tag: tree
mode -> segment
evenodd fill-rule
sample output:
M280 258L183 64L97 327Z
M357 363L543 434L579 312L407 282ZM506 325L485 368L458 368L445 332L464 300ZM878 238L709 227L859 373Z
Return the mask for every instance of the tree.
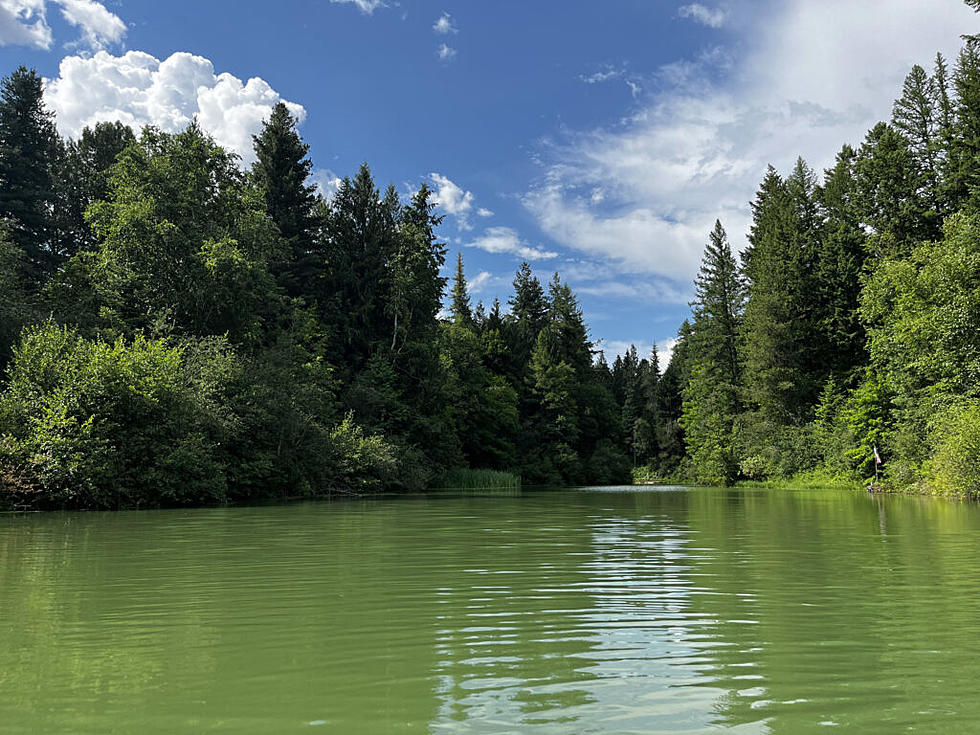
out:
M466 326L473 326L473 316L470 305L470 301L463 266L461 251L458 256L451 294L450 314L454 322Z
M692 355L692 371L690 380L684 391L682 423L685 430L685 440L698 477L703 481L728 483L735 479L738 465L734 448L733 432L736 418L741 411L740 391L741 371L738 342L744 305L744 288L737 265L724 229L719 220L710 234L695 285L691 347Z
M313 163L308 157L309 147L300 137L296 128L298 122L284 103L280 102L274 106L269 119L265 121L261 132L253 138L256 161L252 169L253 179L263 195L267 211L287 245L284 260L275 264L274 269L278 281L290 296L312 297L314 286L312 282L322 272L323 256L319 234L322 217L322 210L315 186L309 183Z
M749 236L750 246L743 256L749 296L742 321L742 345L747 399L765 420L781 426L805 422L819 391L820 380L810 373L810 356L807 346L813 332L812 235L804 228L797 199L803 187L798 186L796 195L771 166L752 205L753 221ZM696 338L691 351L697 355Z
M106 199L109 193L109 171L124 150L138 141L129 127L120 122L99 122L93 128L85 127L78 139L65 141L57 163L56 178L57 209L55 216L60 251L67 259L79 252L96 248L96 237L85 217L85 213L94 202Z
M129 335L148 330L161 334L204 336L226 334L236 344L255 345L278 317L280 304L267 266L275 257L276 238L259 199L238 168L233 157L194 125L174 136L146 128L138 146L129 146L110 171L108 200L94 203L87 216L100 240L98 257L90 263L90 277L101 295L104 326Z
M523 261L513 281L514 295L509 302L514 328L511 332L512 340L511 348L517 368L522 375L535 347L538 335L547 322L548 306L540 281L534 276L528 263Z
M37 292L59 265L62 254L56 248L54 219L55 191L53 172L58 157L59 143L52 113L44 106L42 78L34 71L22 66L0 82L0 217L10 220L12 241L23 251L27 286L32 291Z
M858 315L862 278L867 258L866 237L860 223L856 202L856 184L854 173L856 154L850 146L844 146L837 157L835 166L825 172L825 180L818 193L823 223L823 235L818 246L814 284L817 301L817 331L812 335L811 348L819 354L827 373L846 385L854 371L866 364L865 331Z

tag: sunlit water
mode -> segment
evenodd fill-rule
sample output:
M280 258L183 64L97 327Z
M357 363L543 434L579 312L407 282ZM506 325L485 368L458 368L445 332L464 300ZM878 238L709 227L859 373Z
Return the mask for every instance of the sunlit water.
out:
M621 488L527 493L517 497L413 498L268 507L105 514L0 515L0 733L10 733L503 733L671 733L944 732L980 732L980 506L919 498L872 498L859 493Z

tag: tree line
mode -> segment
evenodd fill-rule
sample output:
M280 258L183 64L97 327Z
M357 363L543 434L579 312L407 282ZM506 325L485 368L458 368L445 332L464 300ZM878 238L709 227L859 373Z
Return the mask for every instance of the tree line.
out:
M531 484L628 482L635 458L650 451L655 432L649 416L658 376L656 365L632 355L614 370L600 362L574 293L557 275L544 285L525 262L517 272L509 304L472 305L460 256L444 314L446 246L439 241L433 194L425 184L405 201L393 188L378 189L366 164L327 200L311 183L312 163L289 108L279 103L254 139L255 163L247 169L195 124L174 135L149 127L137 133L121 123L99 123L71 141L59 137L37 72L21 67L0 84L0 442L0 502L17 507L132 507L242 501L254 498L423 489L448 471L466 468L511 472Z
M729 484L742 480L776 480L801 475L849 481L879 479L888 488L959 494L980 494L980 41L969 36L952 66L939 54L928 70L916 64L908 75L889 119L874 126L857 148L844 144L831 167L818 175L802 158L784 175L769 167L752 202L752 223L747 247L736 255L720 222L712 230L697 279L691 317L682 326L672 365L683 387L678 423L683 449L662 455L652 471L700 482Z

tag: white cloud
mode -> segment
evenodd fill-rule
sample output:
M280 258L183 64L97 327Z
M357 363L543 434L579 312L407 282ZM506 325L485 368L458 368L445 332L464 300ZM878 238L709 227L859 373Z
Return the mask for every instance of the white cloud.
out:
M457 50L447 45L448 44L442 43L437 50L437 56L442 61L451 61L457 54Z
M340 188L341 180L334 172L328 169L316 169L312 172L311 177L313 184L321 195L327 200L331 200Z
M482 218L489 218L494 216L494 211L482 207L477 210L477 215Z
M511 280L506 276L501 276L495 275L488 271L482 271L469 280L467 285L471 294L483 294L493 292L502 288L506 289L510 286Z
M0 45L14 45L27 46L48 50L53 40L52 32L47 20L47 0L0 0ZM120 18L111 12L102 4L93 0L53 0L61 9L62 15L67 22L81 30L82 36L75 45L84 45L94 50L105 48L108 44L121 42L126 32L126 26Z
M451 17L449 13L444 12L435 22L433 25L433 31L438 34L443 35L455 34L458 33L458 28L454 25Z
M329 0L334 3L354 4L363 14L373 14L374 11L380 7L385 7L388 5L382 0Z
M528 261L553 259L558 256L558 253L530 246L520 238L514 229L507 227L491 227L486 229L482 235L466 245L480 249L493 254L509 254Z
M109 44L119 43L126 34L126 25L120 18L108 10L100 3L90 0L56 0L61 7L62 16L72 25L80 28L82 32L82 43L93 49L103 49Z
M730 0L730 23L738 36L730 48L719 48L661 70L658 95L647 97L641 108L616 126L569 134L543 151L543 178L523 196L523 202L546 234L562 245L610 261L619 268L689 281L696 271L707 235L716 218L722 219L735 249L743 248L751 214L748 206L769 162L786 172L801 153L817 171L829 166L843 142L859 143L875 121L888 117L904 77L913 63L930 64L937 50L953 56L960 45L959 34L975 30L976 16L958 0L862 0L791 0L763 5L747 0Z
M670 304L685 305L690 302L691 295L688 289L681 288L672 283L658 280L653 281L643 280L639 282L633 282L621 280L603 280L575 286L575 291L582 294L614 300L620 302L628 300L652 304ZM572 282L571 276L567 279ZM563 276L567 274L562 270Z
M697 22L712 28L720 28L725 22L727 14L723 9L717 8L709 8L699 3L695 3L683 6L678 9L679 16L691 19Z
M195 119L223 146L237 153L248 163L253 160L252 135L258 132L275 104L284 100L264 79L253 78L245 82L228 73L216 74L209 59L183 52L176 53L162 61L144 52L132 51L117 57L100 50L90 58L70 56L62 60L58 78L49 82L46 91L46 100L55 113L59 130L63 135L76 137L84 127L103 121L119 120L136 128L151 124L167 132L179 132ZM302 106L287 102L292 113L300 119L306 116Z
M465 191L461 187L444 175L434 172L429 175L429 181L436 186L433 203L444 212L454 217L458 228L462 230L472 229L468 217L473 208L474 196L471 191Z
M607 65L601 69L589 75L580 75L579 79L583 82L590 85L598 84L607 81L621 77L625 73L625 69L617 69Z
M46 21L46 0L0 0L0 45L10 45L29 46L48 50L52 41L51 30Z

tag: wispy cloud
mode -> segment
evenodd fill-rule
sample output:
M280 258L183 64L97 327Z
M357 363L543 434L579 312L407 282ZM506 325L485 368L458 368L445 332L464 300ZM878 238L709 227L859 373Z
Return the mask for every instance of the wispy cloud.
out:
M520 238L516 230L508 227L490 227L485 230L483 234L465 245L480 249L493 254L506 254L530 261L543 260L548 260L558 257L558 253L531 246Z
M449 13L444 12L433 24L433 30L436 34L443 35L458 34L458 29L454 24L452 18Z
M65 21L80 30L82 36L68 46L85 47L93 51L106 48L110 44L120 43L126 34L126 24L101 3L91 0L52 0L53 4L59 7ZM48 0L0 0L0 45L11 45L26 46L48 50L53 42L53 34L47 20Z
M438 48L436 54L441 61L447 62L452 60L457 54L457 50L443 43Z
M710 8L698 3L695 3L683 6L678 9L678 15L684 18L688 18L711 28L719 28L723 26L727 17L726 11L720 8Z
M377 9L381 7L385 7L388 5L382 0L329 0L333 3L344 4L354 4L362 13L370 15Z
M583 74L578 77L584 83L591 85L597 84L622 77L626 70L622 68L615 68L610 65L606 65L591 74Z
M481 271L475 276L470 278L467 285L470 293L477 295L495 292L499 290L508 288L511 282L511 277L495 275L488 271Z
M751 217L748 205L769 162L786 172L800 153L818 170L830 165L843 142L858 143L878 118L887 117L912 62L928 63L938 49L953 55L960 44L958 35L976 24L974 13L959 0L861 0L791 0L774 4L729 0L737 36L730 45L666 67L655 76L658 93L645 98L642 107L614 126L567 133L538 152L544 164L540 178L521 199L542 230L558 244L614 264L617 269L653 274L687 283L695 273L708 232L717 217L721 219L735 248L742 248Z

